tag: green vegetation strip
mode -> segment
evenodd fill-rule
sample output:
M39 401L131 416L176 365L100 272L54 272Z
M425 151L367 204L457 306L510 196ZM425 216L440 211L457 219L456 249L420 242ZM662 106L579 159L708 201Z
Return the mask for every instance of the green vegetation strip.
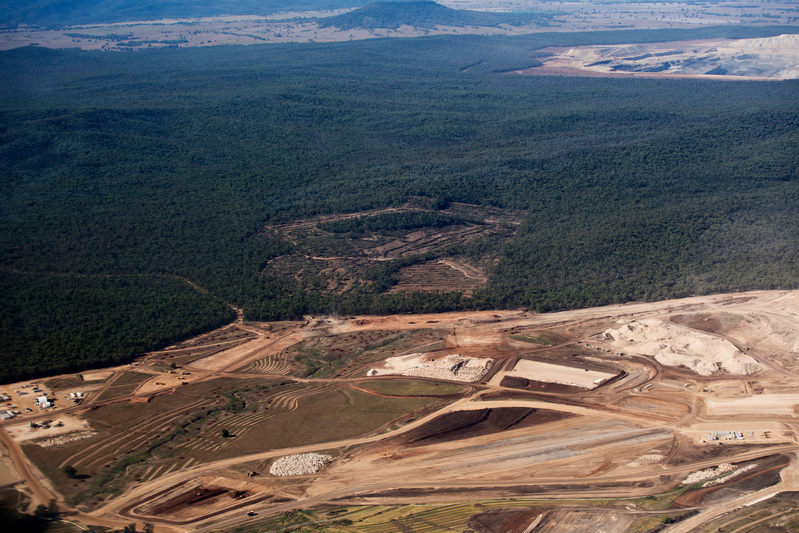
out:
M565 508L578 504L582 509L586 506L612 510L617 503L628 504L627 499L567 500L537 500L501 499L451 504L419 504L384 506L344 506L288 512L252 521L246 525L224 530L225 533L254 533L262 531L290 531L294 529L305 531L316 531L378 533L392 531L434 532L451 530L466 531L469 519L474 515L498 509L525 509L545 511L554 507ZM686 511L677 511L668 514L642 518L634 527L634 531L645 531L641 528L644 524L653 526L671 523Z
M535 334L517 334L511 335L511 339L525 342L550 346L556 343L557 336L546 332L542 332Z
M367 381L358 383L359 387L383 394L397 396L441 396L458 395L466 392L470 389L465 386L449 383L439 383L434 381L424 380L398 379L391 379L389 380L381 380Z

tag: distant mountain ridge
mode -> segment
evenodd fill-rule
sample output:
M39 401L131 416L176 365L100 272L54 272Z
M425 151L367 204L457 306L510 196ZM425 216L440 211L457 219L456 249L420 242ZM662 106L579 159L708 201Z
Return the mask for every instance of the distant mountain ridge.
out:
M19 2L0 2L0 29L16 28L22 25L41 27L61 27L75 25L169 19L184 19L231 15L235 16L250 15L263 16L286 11L316 11L347 8L358 8L342 15L318 19L320 26L347 29L360 28L371 29L380 28L395 29L405 24L419 28L480 26L494 27L503 24L514 26L532 23L545 26L553 13L534 12L498 13L451 9L430 0L375 2L365 5L367 0L188 0L181 2L161 2L157 0L24 0Z
M13 28L21 25L42 26L46 27L98 23L123 22L143 20L157 20L167 18L197 18L224 15L267 15L282 11L310 11L358 7L366 4L367 0L184 0L180 2L164 2L157 0L24 0L15 2L0 2L0 28Z
M360 28L365 29L396 29L403 25L421 28L434 28L438 26L450 26L454 27L475 26L492 27L504 24L515 26L532 23L544 25L552 15L542 12L500 13L451 9L431 0L373 2L363 7L344 14L317 20L321 27L336 27L344 30Z

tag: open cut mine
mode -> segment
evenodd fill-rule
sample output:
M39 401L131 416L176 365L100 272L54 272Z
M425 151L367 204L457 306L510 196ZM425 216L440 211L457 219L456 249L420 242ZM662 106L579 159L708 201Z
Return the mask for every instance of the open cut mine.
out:
M433 530L559 530L615 524L645 530L652 516L672 518L687 533L699 518L711 520L725 505L799 489L795 468L799 406L796 385L799 357L794 341L799 335L799 292L774 291L625 305L548 314L490 311L382 317L312 317L299 323L241 323L247 338L206 338L191 345L192 355L173 367L163 362L185 355L185 344L152 353L132 367L114 368L83 402L26 416L40 428L15 419L3 423L4 444L26 456L62 492L81 501L87 520L108 524L150 521L165 531L231 532L243 518L268 531L275 517L294 517L298 508L316 521L351 521L366 531L389 531L423 521ZM339 358L349 366L320 378L307 377L300 362L319 364ZM26 392L46 385L25 382L8 385L8 403L26 401ZM48 392L72 385L69 376L48 381ZM114 484L96 485L82 480L106 479L115 471ZM535 332L533 339L553 342L521 342L519 332ZM610 510L602 506L621 497L625 505ZM792 514L775 498L775 512Z

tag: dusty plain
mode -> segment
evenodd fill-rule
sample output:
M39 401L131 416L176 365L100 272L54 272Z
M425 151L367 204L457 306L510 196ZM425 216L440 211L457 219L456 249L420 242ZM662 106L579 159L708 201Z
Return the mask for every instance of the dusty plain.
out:
M687 28L732 24L754 26L799 24L799 6L787 0L754 3L741 0L716 3L676 2L583 2L512 0L500 2L489 0L441 0L441 4L449 8L501 12L533 11L551 14L546 20L526 25L416 27L404 25L397 28L347 29L320 26L320 20L349 10L288 12L265 16L224 16L209 18L143 21L48 28L22 26L0 31L0 51L29 46L110 51L132 51L156 47L188 47L303 42L331 42L380 38L405 38L432 35L519 35L531 33L637 29ZM712 77L718 79L793 79L799 77L799 46L794 36L782 36L774 39L709 40L680 43L658 43L545 50L551 55L544 59L544 66L518 72L527 75L679 77Z
M773 515L789 526L799 515L782 504L785 494L798 490L797 461L799 418L799 291L763 291L651 303L635 303L541 315L519 310L376 317L310 317L297 323L238 323L144 357L132 365L82 376L101 379L81 403L65 402L61 391L81 389L75 375L42 380L41 386L62 399L56 406L3 421L0 435L9 452L3 459L25 480L14 485L35 503L55 498L71 521L112 527L150 522L160 531L273 530L327 519L330 531L419 531L452 528L479 531L567 531L587 525L614 525L612 531L646 531L656 526L691 532L742 505L774 499ZM469 383L445 378L431 366L431 376L371 375L370 370L390 359L416 355L418 361L461 361L463 357L494 360L488 371ZM277 459L314 452L333 457L313 474L274 476L268 470ZM654 339L677 353L700 347L693 359L656 357L648 348ZM647 323L646 336L615 338L613 332L633 330ZM46 420L61 422L57 430L30 429ZM725 359L750 358L752 365L733 365ZM716 371L707 374L703 358L716 361ZM8 390L26 390L30 382L3 386ZM690 475L704 477L701 482L683 483ZM66 465L78 471L72 479L63 471Z

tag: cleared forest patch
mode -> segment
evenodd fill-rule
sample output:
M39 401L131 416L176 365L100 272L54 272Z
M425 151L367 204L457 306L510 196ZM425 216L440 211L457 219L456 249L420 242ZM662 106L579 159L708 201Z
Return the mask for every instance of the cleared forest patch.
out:
M391 292L411 292L415 291L428 292L439 292L458 291L462 292L467 296L471 296L474 290L486 282L487 278L483 272L475 267L465 264L460 268L453 267L450 261L440 261L429 261L401 269L399 281L395 286L391 288Z
M372 362L422 349L429 350L441 349L444 345L444 333L436 330L428 329L405 331L386 329L388 330L359 331L346 334L316 337L291 346L286 352L285 359L296 363L294 374L303 377L339 377L361 375L365 374L364 365Z
M234 325L230 325L223 328L178 344L157 352L153 352L148 356L147 361L156 365L160 364L165 368L170 365L180 365L230 349L257 338L257 334Z
M612 46L589 46L573 47L566 50L555 48L548 50L553 55L543 62L548 71L579 72L583 75L666 77L711 77L715 79L792 79L797 77L796 63L799 56L799 38L795 35L783 35L775 37L750 39L721 39L659 43L631 43Z
M292 253L272 259L262 271L262 275L290 278L297 282L310 284L324 292L343 294L359 287L370 287L374 290L397 292L421 291L426 292L458 291L468 295L487 282L487 271L498 257L502 247L513 235L522 217L522 212L466 204L452 203L443 211L425 207L423 199L416 199L401 207L339 215L322 216L264 228L266 233L283 239L295 245Z

